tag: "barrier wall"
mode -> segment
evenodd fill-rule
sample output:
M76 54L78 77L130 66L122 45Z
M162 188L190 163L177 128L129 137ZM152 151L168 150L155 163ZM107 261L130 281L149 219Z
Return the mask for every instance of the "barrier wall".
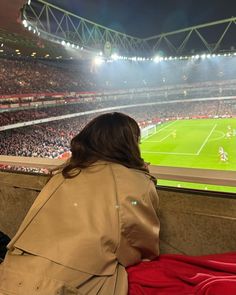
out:
M160 199L160 206L159 213L161 224L161 253L182 253L190 255L196 255L231 251L235 251L236 245L236 237L235 233L236 223L236 194L231 194L166 188L160 187L158 191ZM44 185L49 180L47 176L32 175L28 174L4 172L0 172L0 230L6 233L11 237L15 234L20 224L31 205Z

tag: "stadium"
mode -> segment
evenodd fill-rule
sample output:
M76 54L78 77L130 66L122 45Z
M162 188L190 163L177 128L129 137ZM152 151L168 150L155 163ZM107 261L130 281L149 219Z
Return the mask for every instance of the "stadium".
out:
M162 254L205 255L235 251L234 231L236 216L236 48L235 40L236 17L207 22L146 37L137 37L95 22L78 14L76 10L66 9L52 1L36 0L2 0L5 14L0 21L0 207L0 230L12 238L38 194L49 179L51 171L71 158L71 140L85 128L89 122L100 115L117 112L127 115L135 119L141 131L140 149L142 157L157 180L157 190L160 201L160 211L159 216L161 224L160 249ZM136 289L133 282L129 280L129 295L154 294L190 294L190 289L172 292L168 285L162 291L152 290L147 287L150 281L142 284ZM225 285L229 295L236 294L235 280L231 286ZM223 289L217 287L211 294L220 295ZM101 293L90 293L81 287L81 294L95 295ZM226 273L236 274L218 267L222 276ZM37 293L20 293L13 292L8 294L33 295ZM0 295L6 295L1 288L1 271L0 267ZM208 294L204 289L199 293L191 290L192 294ZM123 295L123 293L104 293L102 295ZM111 142L115 138L106 138Z

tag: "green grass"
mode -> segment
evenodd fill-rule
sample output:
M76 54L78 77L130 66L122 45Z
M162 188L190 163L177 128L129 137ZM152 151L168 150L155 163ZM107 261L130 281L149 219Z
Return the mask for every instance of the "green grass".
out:
M223 170L236 170L236 135L229 138L225 137L228 130L228 126L236 130L236 118L228 118L226 119L206 119L180 120L169 122L158 126L156 133L142 140L141 147L142 155L146 162L149 162L154 165L197 168ZM236 188L211 186L209 185L193 184L168 181L162 180L158 183L163 185L178 186L212 190L223 191L236 192ZM219 147L223 147L228 154L228 162L221 162L219 155ZM175 132L177 136L173 136Z

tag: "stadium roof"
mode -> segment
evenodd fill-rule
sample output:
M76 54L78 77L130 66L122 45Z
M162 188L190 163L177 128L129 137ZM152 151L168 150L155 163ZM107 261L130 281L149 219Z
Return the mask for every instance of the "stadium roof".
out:
M16 56L29 56L35 53L33 57L68 58L85 58L89 55L84 51L80 51L74 52L73 48L64 47L63 43L72 45L74 43L90 50L103 51L106 41L115 44L119 50L125 54L132 54L140 48L149 57L154 54L159 52L163 52L167 55L190 54L198 52L215 53L216 50L235 50L236 46L234 41L236 18L232 18L225 20L188 28L144 39L133 37L110 29L95 23L55 6L44 0L35 0L31 1L31 5L24 5L29 2L25 0L1 0L1 5L5 10L1 10L0 25L0 56L5 54ZM29 20L28 29L22 25L23 18ZM188 53L183 50L191 42ZM221 46L226 39L228 40L226 45ZM213 35L218 35L213 41ZM214 31L209 32L209 28ZM43 32L39 37L39 32ZM232 35L227 36L228 32ZM30 23L33 24L31 29Z

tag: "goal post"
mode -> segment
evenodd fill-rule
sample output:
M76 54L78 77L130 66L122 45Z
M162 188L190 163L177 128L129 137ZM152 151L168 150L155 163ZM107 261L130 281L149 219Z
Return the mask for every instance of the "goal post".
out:
M156 125L150 125L146 127L141 130L141 138L144 139L145 139L156 133L157 127L156 129Z

